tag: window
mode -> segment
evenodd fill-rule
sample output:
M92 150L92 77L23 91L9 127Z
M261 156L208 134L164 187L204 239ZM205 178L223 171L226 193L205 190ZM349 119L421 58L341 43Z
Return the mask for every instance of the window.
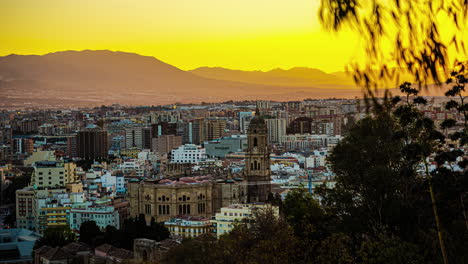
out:
M149 204L145 204L145 214L151 214L151 205Z
M258 146L258 140L255 136L253 146L256 147Z

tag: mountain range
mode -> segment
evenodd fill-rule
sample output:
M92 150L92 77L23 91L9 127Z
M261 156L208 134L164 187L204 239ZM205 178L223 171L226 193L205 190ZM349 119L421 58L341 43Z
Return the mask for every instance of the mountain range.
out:
M170 104L178 102L183 103L217 102L229 100L250 100L263 99L284 101L311 98L328 98L332 97L351 98L361 95L361 90L355 87L351 77L342 72L328 73L315 69L308 68L276 69L269 71L241 71L215 67L215 68L202 67L189 71L184 71L155 58L131 53L102 50L86 50L82 51L66 51L51 53L44 55L11 55L0 57L0 108L90 106L117 103L131 105L151 105Z

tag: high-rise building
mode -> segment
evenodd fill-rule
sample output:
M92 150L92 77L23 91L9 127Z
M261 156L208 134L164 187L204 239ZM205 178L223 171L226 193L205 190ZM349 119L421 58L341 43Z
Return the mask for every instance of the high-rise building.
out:
M271 191L270 164L270 153L268 145L268 129L265 121L263 117L256 115L251 121L249 126L247 138L248 140L248 146L246 153L245 171L248 184L247 197L247 202L266 202Z
M298 117L290 123L287 129L287 133L290 134L311 134L312 132L311 128L313 120L312 118L306 117Z
M29 138L17 138L13 139L13 149L14 153L19 154L30 154L34 152L34 143L33 139Z
M246 133L251 119L253 118L253 113L251 112L240 112L238 113L239 119L239 131L242 133Z
M12 134L13 129L12 129L11 125L6 125L2 128L0 128L0 145L1 143L6 144L11 144L12 140L13 132Z
M256 111L260 113L255 113L258 115L264 114L268 112L269 112L270 108L270 101L257 101L256 104Z
M206 139L205 132L205 128L204 119L196 119L191 122L192 126L192 143L196 145L199 145L203 143Z
M177 131L177 123L161 122L154 124L151 125L152 135L151 134L152 138L154 138L163 135L176 135Z
M77 137L77 156L83 159L93 159L106 158L108 151L108 140L107 131L101 129L97 127L89 127L84 130L78 132Z
M286 119L267 119L266 122L267 122L268 134L268 141L270 144L275 143L279 143L282 136L286 135Z
M129 148L134 148L143 149L143 131L142 127L131 127L125 129L126 146L127 150Z
M157 153L164 154L171 152L171 150L178 147L182 145L182 138L181 136L169 135L162 135L152 139L153 141L152 146L152 150Z
M77 152L77 137L76 135L67 138L67 155L70 157L77 157L78 153Z
M205 120L205 136L204 141L208 141L220 138L224 136L224 132L226 128L226 122L225 120L217 119L207 119L209 120Z
M149 127L146 127L142 128L142 148L145 149L151 149L152 141L151 128Z

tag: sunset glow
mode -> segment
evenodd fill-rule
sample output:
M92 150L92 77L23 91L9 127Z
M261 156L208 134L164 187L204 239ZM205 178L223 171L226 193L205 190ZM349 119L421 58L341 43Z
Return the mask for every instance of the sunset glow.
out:
M124 51L153 56L182 69L187 70L202 66L219 66L236 69L251 70L269 70L275 68L288 68L300 66L318 68L330 72L343 70L346 63L361 58L359 39L355 33L329 33L322 29L318 19L317 12L320 0L277 0L273 1L257 0L222 1L216 0L178 0L174 1L160 0L142 0L138 1L120 0L94 0L74 1L52 0L45 1L27 0L3 0L1 5L0 28L0 56L11 54L42 54L63 50L104 49Z

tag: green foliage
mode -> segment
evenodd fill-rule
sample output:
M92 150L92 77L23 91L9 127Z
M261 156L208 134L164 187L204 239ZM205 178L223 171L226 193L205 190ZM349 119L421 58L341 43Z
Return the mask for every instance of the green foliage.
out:
M153 217L149 226L146 224L145 217L142 213L138 218L130 218L125 220L121 229L117 230L114 226L107 226L104 231L101 231L94 221L88 221L83 223L80 227L80 241L88 244L93 247L95 247L105 243L113 245L117 247L126 249L133 250L133 245L134 239L143 238L159 241L169 238L170 234L169 230L165 227L163 223L156 223Z
M11 204L16 203L16 190L24 188L28 185L31 179L31 175L30 174L26 174L26 175L15 177L10 185L8 185L6 189L2 192L3 198L3 203L6 204Z
M408 82L399 87L406 96L393 98L387 92L382 101L371 95L366 102L369 115L350 128L344 138L333 150L328 159L329 165L336 175L334 189L329 189L325 185L314 189L320 200L300 189L292 190L283 202L270 194L269 201L281 207L281 218L276 218L267 213L257 214L254 219L238 224L231 233L223 235L218 241L199 239L185 240L181 246L170 251L167 263L314 263L318 264L347 263L373 264L378 263L398 264L443 263L446 254L448 263L468 263L468 225L466 209L468 186L468 161L463 147L467 144L466 135L467 129L465 100L461 93L467 78L457 77L458 72L449 83L457 87L449 95L458 96L456 103L450 102L451 106L447 108L457 112L466 118L463 124L454 120L446 120L441 128L450 129L449 142L432 121L424 116L419 108L428 102ZM436 164L435 169L429 170L432 160Z
M81 224L79 232L80 236L79 237L79 241L87 244L93 247L97 245L96 244L98 238L101 234L101 230L100 229L97 225L95 221L86 221Z
M35 249L45 245L51 247L61 247L67 245L67 244L75 241L75 235L68 226L61 226L59 227L49 227L45 230L44 231L43 236L38 240L36 242L34 246Z
M425 263L421 257L418 246L407 242L402 241L397 237L390 237L383 234L374 239L368 239L362 243L358 253L360 260L359 262L363 264L399 264L403 263L410 264L421 264Z
M297 242L292 229L284 219L275 215L271 208L267 210L256 212L254 221L240 223L229 233L222 236L218 241L208 236L203 236L199 238L186 240L180 246L173 249L168 253L165 263L296 263Z
M427 84L431 82L441 83L443 74L447 73L454 56L449 56L449 50L455 51L461 55L466 55L463 36L468 15L468 4L466 0L425 1L413 0L402 1L398 0L388 1L380 0L322 0L319 13L322 24L327 28L336 31L350 28L359 34L363 42L366 55L365 63L357 62L351 65L354 70L355 81L359 84L377 88L382 82L387 80L399 82L399 78L409 74L417 84ZM388 65L397 65L398 68L392 68Z

